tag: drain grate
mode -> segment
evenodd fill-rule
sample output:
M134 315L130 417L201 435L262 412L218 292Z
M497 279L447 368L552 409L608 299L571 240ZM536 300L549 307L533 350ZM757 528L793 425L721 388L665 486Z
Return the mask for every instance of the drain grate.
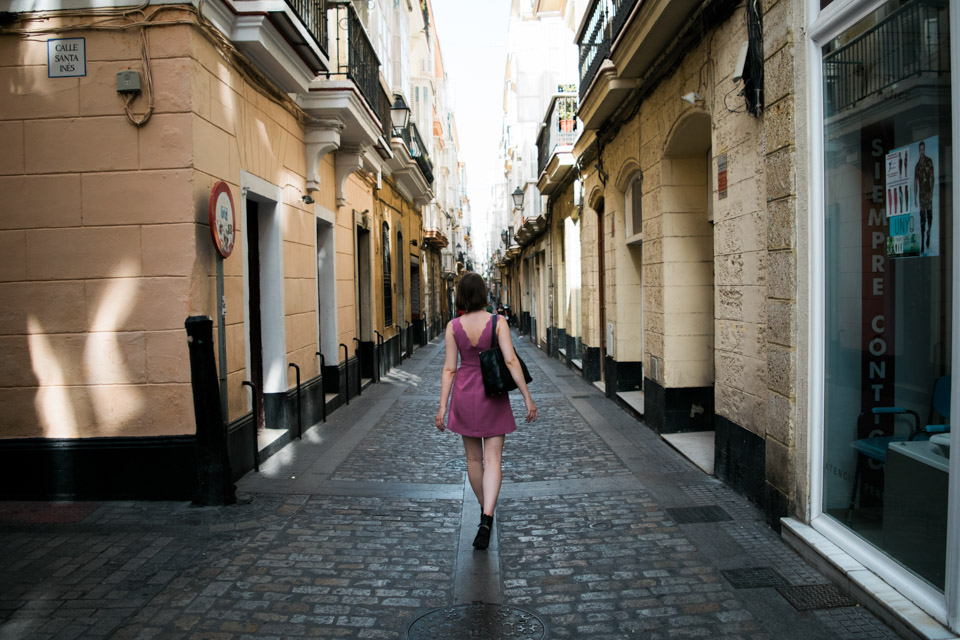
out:
M743 568L724 570L720 571L735 589L742 589L787 586L788 582L770 567L756 567L754 568Z
M699 506L695 507L691 507L669 508L665 509L675 523L681 524L708 523L726 521L732 520L731 516L721 508L716 506Z
M582 395L572 395L568 397L571 399L585 399L591 397L588 395L584 394Z
M777 591L798 611L805 611L850 606L857 604L835 585L831 584L816 584L812 585L784 586L777 587Z
M466 638L482 638L486 640L514 639L521 640L542 640L546 634L544 622L533 613L522 609L501 605L475 602L468 605L459 605L431 610L414 619L407 627L405 638L409 640L462 640Z

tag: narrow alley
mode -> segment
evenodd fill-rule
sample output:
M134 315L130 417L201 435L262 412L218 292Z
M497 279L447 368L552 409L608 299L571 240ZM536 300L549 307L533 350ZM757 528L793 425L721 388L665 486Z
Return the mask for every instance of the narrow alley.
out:
M342 407L238 482L244 505L198 508L182 502L0 503L0 638L390 638L659 639L688 637L769 639L898 638L874 616L848 599L790 549L747 501L685 460L657 436L555 360L548 359L525 340L515 340L533 375L532 390L541 418L508 436L504 452L504 484L490 548L483 553L470 547L480 513L468 484L459 436L433 427L443 355L442 340L436 339L363 393L367 401ZM513 398L515 413L523 407L518 395Z

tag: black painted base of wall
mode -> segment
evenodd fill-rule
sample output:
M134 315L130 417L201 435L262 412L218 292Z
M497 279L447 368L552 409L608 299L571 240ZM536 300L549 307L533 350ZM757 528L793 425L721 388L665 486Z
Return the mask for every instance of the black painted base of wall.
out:
M742 427L722 416L715 417L715 453L714 460L716 477L758 506L765 514L769 525L779 532L780 518L793 513L794 506L789 498L766 481L765 442L763 438Z
M572 360L580 360L582 356L582 343L581 338L574 336L567 335L564 330L564 341L566 353L566 363L568 367L573 367Z
M607 397L614 398L618 392L642 390L643 374L642 362L635 362L631 361L621 362L614 360L611 356L606 356L604 364L604 377Z
M519 315L519 327L518 327L520 334L530 334L530 313L528 312L521 311Z
M412 337L415 347L418 345L422 347L426 345L427 341L424 329L424 323L422 319L416 319L412 321L411 329L413 332L413 337Z
M658 434L703 431L714 430L714 387L686 388L665 388L652 379L644 378L643 383L644 394L645 422Z
M361 366L362 378L376 378L375 372L377 366L375 353L376 351L376 344L372 341L367 342L361 341L359 344L359 355Z
M549 327L547 331L547 338L546 351L549 358L559 358L559 350L564 343L562 338L563 334L563 330L555 327Z
M597 381L601 379L601 356L599 347L590 347L586 345L582 345L581 349L582 355L582 374L585 380L589 382Z
M43 439L0 440L0 498L16 500L100 500L109 499L192 500L197 488L197 456L194 436L167 436L136 438Z

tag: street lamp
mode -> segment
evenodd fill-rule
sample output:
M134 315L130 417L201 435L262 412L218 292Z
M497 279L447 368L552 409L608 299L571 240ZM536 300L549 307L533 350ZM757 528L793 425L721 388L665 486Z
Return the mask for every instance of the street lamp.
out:
M514 203L515 208L522 208L523 204L524 197L524 193L522 189L518 186L515 190L511 195Z
M390 116L395 134L401 132L407 127L409 120L410 110L401 94L394 94L395 101L390 110Z

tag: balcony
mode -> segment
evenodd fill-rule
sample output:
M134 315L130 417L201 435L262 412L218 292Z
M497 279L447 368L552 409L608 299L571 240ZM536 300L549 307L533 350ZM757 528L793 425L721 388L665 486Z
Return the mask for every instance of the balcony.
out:
M438 250L441 250L448 246L449 242L443 231L435 228L425 228L423 236L423 242L425 246Z
M416 162L428 184L432 185L434 181L433 166L430 160L424 143L415 124L411 121L402 133L402 138L404 142L409 150L410 155Z
M238 47L255 65L283 91L289 93L303 93L318 74L326 73L330 67L328 52L327 11L330 0L224 0L220 2L207 2L203 14Z
M582 128L576 117L578 105L577 96L572 94L557 94L551 100L537 141L538 155L538 190L543 195L550 195L568 173L574 164L572 149L581 132Z
M297 96L298 103L313 120L307 127L307 151L308 191L317 188L316 170L323 154L336 150L336 189L338 206L345 202L344 187L349 175L363 167L369 150L373 148L386 160L392 157L389 135L390 121L389 115L390 101L380 82L380 64L370 39L352 5L338 0L325 0L330 31L328 50L330 59L329 69L311 82L307 91Z
M392 128L391 137L392 157L387 163L390 174L399 190L417 205L422 206L430 202L434 196L432 188L434 180L431 163L424 144L415 124L411 122L404 128Z
M379 78L380 63L373 46L352 4L335 4L330 7L331 19L336 27L331 60L336 69L327 75L328 78L350 80L360 91L374 116L379 120L386 110L386 122L378 122L382 134L390 126L389 117L390 102L380 85ZM381 105L385 99L387 104Z
M592 0L575 36L579 48L580 96L579 116L587 130L597 129L639 84L639 79L647 73L662 53L678 42L678 37L690 22L690 18L705 4L697 0ZM711 19L720 19L733 10L734 0L718 0L713 3Z
M935 85L950 73L949 49L940 45L948 39L948 7L916 2L902 7L852 41L825 56L823 61L826 107L828 117L871 98L882 100L886 91L892 91L895 84L897 93L903 93L926 79L933 79L923 84Z
M325 54L327 53L328 34L327 21L327 0L285 0L287 5L294 13L311 36L314 44Z
M640 0L593 0L586 12L576 40L579 47L580 97L583 100L595 78L604 60L609 57L613 44L617 39L630 13Z

